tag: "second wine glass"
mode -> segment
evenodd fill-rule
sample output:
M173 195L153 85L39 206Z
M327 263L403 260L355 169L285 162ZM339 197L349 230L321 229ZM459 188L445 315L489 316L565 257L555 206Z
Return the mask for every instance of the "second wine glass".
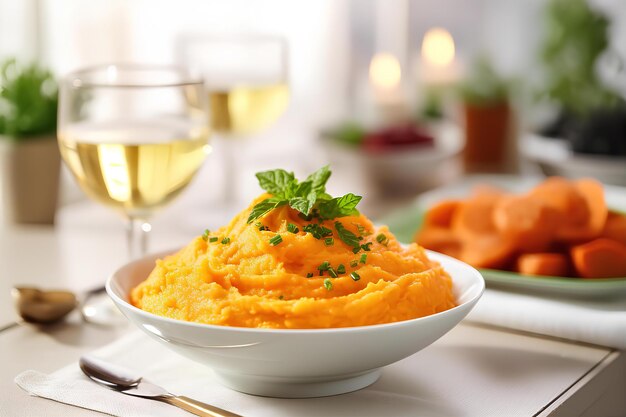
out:
M288 72L288 50L286 41L282 37L252 35L199 37L184 39L181 48L184 63L204 78L209 103L211 126L220 141L222 166L223 166L224 199L228 206L236 201L236 155L242 144L240 140L260 132L272 125L284 113L289 101Z

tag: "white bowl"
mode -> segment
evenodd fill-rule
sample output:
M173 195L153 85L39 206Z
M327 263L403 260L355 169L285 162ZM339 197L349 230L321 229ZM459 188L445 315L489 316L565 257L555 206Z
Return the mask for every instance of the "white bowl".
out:
M482 295L485 284L479 272L465 263L437 253L429 252L429 256L441 263L453 279L453 287L458 306L449 310L426 317L386 324L348 328L285 330L245 328L200 324L161 317L136 308L127 301L130 290L144 280L153 268L157 258L161 258L168 253L152 255L125 265L107 280L106 290L123 314L151 337L163 343L175 352L211 368L221 383L235 390L256 395L291 398L316 397L340 394L364 388L377 380L381 373L381 368L411 355L431 344L457 325L470 311Z
M626 157L574 153L570 148L568 141L561 139L550 138L528 133L524 138L520 149L525 158L537 164L544 174L548 176L560 176L574 179L588 177L594 178L606 184L626 186Z
M390 150L376 154L369 153L361 149L339 143L327 133L322 134L320 143L325 151L333 169L333 176L341 179L341 182L349 185L350 189L344 192L356 192L361 195L367 195L371 201L373 195L391 196L400 195L412 195L419 191L435 187L458 174L459 169L458 156L462 151L464 144L462 131L457 125L447 122L430 125L435 141L433 146L415 146Z

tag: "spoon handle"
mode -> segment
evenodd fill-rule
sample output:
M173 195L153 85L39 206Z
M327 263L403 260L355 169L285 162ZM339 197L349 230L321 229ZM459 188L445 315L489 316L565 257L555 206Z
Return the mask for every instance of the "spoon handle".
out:
M205 417L242 417L242 416L205 403L183 396L173 396L169 397L164 397L162 401L180 408L198 416Z

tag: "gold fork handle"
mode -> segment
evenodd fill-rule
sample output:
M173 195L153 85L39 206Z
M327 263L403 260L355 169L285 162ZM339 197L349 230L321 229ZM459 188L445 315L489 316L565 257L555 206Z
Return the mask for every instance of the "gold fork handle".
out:
M198 416L205 417L242 417L242 416L205 403L183 396L172 396L163 398L162 401L180 408Z

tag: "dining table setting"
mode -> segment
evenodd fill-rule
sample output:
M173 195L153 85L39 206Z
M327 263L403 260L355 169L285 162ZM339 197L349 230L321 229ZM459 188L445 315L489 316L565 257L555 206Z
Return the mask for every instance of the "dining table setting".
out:
M161 401L123 394L123 390L95 382L81 370L80 362L91 358L126 375L135 375L172 393L219 410L212 414L194 409L197 415L275 416L280 415L442 415L618 415L623 408L624 366L624 302L617 289L591 291L591 297L561 289L542 293L542 288L512 288L489 281L477 305L461 323L434 343L415 354L384 368L373 384L354 392L320 398L280 399L286 392L255 395L237 392L251 387L234 386L207 367L170 350L167 336L154 328L140 331L115 310L108 297L100 294L93 298L92 312L104 312L105 323L84 318L84 305L72 310L63 321L45 325L22 320L13 306L11 287L34 287L44 289L71 289L80 301L87 292L102 285L103 278L114 273L127 259L116 216L93 202L81 201L60 210L56 226L21 226L2 230L2 263L9 280L4 281L2 348L9 361L3 369L2 415L74 415L165 416L190 414ZM205 188L210 174L201 175L179 202L155 218L150 253L168 252L187 243L190 237L209 227L215 231L232 213L211 210L206 201L198 200L196 191ZM452 185L424 193L418 200L404 204L376 222L387 225L401 239L412 239L417 215L435 201L454 195L463 195L470 186L465 178ZM352 340L345 362L368 346ZM281 352L283 358L270 366L281 368L289 355ZM512 177L497 177L501 186ZM208 173L220 167L208 166L201 169ZM383 340L370 343L384 350ZM486 180L480 177L471 179L469 183ZM624 196L617 192L616 203Z
M137 417L425 416L430 417L626 417L626 99L618 27L624 15L583 0L548 0L531 5L472 6L413 2L322 2L293 9L285 3L199 5L194 13L157 1L149 8L139 1L94 9L56 10L36 1L9 11L32 27L23 51L8 55L0 44L0 294L0 417L110 416ZM529 17L541 16L543 28L529 43Z

